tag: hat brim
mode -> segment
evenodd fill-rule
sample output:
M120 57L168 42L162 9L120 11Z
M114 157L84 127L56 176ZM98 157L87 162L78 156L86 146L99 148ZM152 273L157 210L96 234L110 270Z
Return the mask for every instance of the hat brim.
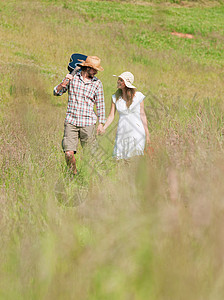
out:
M100 66L97 67L92 65L92 64L87 63L83 62L85 63L78 63L77 66L78 66L82 67L80 66L90 67L98 71L104 71L104 69Z
M136 87L133 85L129 83L124 80L126 87L135 89Z
M129 82L128 83L126 79L119 75L120 76L114 75L112 75L122 79L124 82L126 87L136 89L136 87L130 83Z

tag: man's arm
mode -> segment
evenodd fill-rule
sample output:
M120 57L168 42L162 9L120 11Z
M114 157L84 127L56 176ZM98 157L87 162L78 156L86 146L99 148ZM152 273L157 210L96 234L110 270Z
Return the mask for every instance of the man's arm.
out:
M56 96L60 96L67 91L68 87L68 85L70 81L73 77L71 74L67 74L66 76L61 83L57 85L54 89L54 95Z

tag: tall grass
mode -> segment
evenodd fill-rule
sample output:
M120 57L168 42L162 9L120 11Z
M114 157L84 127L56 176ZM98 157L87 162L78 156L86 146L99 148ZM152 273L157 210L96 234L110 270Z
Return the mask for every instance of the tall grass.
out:
M1 239L0 299L87 299L91 300L120 299L177 299L218 300L223 298L223 191L224 162L223 157L223 56L216 53L223 37L222 5L211 8L199 6L190 9L185 7L148 5L146 1L133 5L122 2L106 1L35 1L25 2L1 1L0 8L2 18L0 23L1 45L0 64L2 88L0 92L0 143L1 147L0 160L1 165L0 192L1 211L0 215ZM107 115L110 109L111 95L117 86L112 76L128 69L135 74L135 85L146 95L145 104L154 152L153 157L143 157L130 162L117 164L111 158L116 130L116 121L105 137L98 137L98 149L94 154L82 152L80 146L77 158L81 175L72 181L67 171L61 146L67 96L53 97L52 89L65 76L70 53L79 52L100 56L105 71L99 74L104 86ZM181 46L177 47L178 42L170 39L171 21L179 28L197 28L197 21L191 23L193 15L199 15L206 23L200 25L197 35L198 39L190 43L178 40ZM146 44L148 35L154 37L153 48ZM206 39L211 55L206 53L204 43ZM217 22L214 31L209 30L214 24L214 18ZM217 43L212 42L215 36Z

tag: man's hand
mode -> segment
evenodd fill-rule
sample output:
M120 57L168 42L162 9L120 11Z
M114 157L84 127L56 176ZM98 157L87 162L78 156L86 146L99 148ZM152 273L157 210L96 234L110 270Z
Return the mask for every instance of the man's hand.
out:
M105 128L104 130L103 124L99 124L97 130L97 135L101 134L99 135L101 135L105 133Z
M68 85L70 81L73 77L71 74L67 74L61 85L62 87L66 87Z

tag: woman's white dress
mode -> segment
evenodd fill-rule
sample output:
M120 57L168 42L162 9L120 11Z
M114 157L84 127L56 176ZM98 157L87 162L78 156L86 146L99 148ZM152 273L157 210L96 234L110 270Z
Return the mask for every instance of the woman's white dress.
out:
M136 92L132 103L128 108L125 101L120 97L116 102L116 96L112 94L112 100L115 105L117 110L119 114L119 119L113 154L114 157L118 159L127 159L133 156L140 155L144 155L145 141L145 131L140 115L140 103L144 100L145 96L140 92Z

